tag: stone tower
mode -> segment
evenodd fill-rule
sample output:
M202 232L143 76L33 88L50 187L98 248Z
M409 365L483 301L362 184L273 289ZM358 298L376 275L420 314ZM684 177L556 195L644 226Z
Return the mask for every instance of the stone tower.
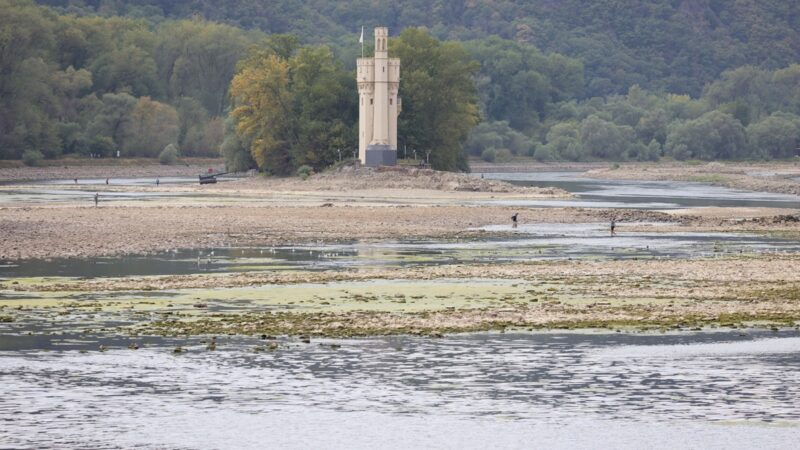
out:
M374 58L358 58L357 63L357 79L359 95L359 158L362 164L373 167L381 165L395 165L397 160L397 118L402 108L398 96L400 76L400 59L388 57L388 27L376 27L374 31L375 49Z

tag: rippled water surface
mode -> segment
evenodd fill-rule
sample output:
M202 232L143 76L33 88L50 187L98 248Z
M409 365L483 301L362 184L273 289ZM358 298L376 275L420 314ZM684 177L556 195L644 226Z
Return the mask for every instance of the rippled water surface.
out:
M530 448L545 444L557 448L589 447L666 448L675 446L701 448L791 448L800 434L800 337L794 330L777 333L708 333L669 335L586 334L478 334L432 339L405 337L356 340L320 340L305 344L284 340L276 352L252 350L266 341L247 338L220 339L217 351L207 351L199 340L184 342L188 353L172 354L175 341L157 340L136 351L125 348L126 340L109 341L110 350L100 353L94 340L54 336L47 347L0 351L0 382L5 388L0 406L0 442L9 447L177 448L366 447ZM3 341L23 338L5 335Z

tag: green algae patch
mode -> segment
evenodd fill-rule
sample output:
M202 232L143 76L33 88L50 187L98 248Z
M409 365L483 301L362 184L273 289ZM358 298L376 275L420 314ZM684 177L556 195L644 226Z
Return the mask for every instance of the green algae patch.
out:
M28 290L33 288L54 286L68 284L80 279L73 277L16 277L4 279L0 282L0 290L8 290L17 291Z
M272 285L243 288L209 289L196 289L174 291L175 295L168 300L174 304L206 303L210 306L237 305L244 309L251 307L266 307L274 311L338 312L359 311L398 312L414 312L483 307L518 301L523 302L529 298L530 283L511 280L485 280L379 281L316 284Z

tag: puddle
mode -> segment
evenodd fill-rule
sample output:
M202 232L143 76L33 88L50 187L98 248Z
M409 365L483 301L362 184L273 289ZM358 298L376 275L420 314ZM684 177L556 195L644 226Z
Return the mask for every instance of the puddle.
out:
M278 351L253 352L268 342L260 339L219 337L217 351L207 351L202 340L139 339L140 350L128 350L129 339L74 335L49 338L49 350L0 350L0 382L6 388L0 405L3 445L14 447L59 448L74 446L101 448L264 448L264 443L281 448L353 448L354 443L364 447L530 448L531 442L553 448L694 448L792 448L800 431L800 335L793 331L770 333L752 331L744 334L730 332L652 335L566 333L457 335L439 339L400 337L353 340L312 340L310 344L280 339ZM5 336L0 341L25 340L30 348L42 346L29 337ZM101 341L110 348L104 354L96 350ZM188 352L174 355L175 345L182 345Z
M584 207L612 208L661 209L673 209L697 207L755 207L800 208L800 196L746 191L701 183L687 182L653 181L602 180L581 177L581 172L534 172L532 173L487 173L482 175L486 178L507 181L517 185L543 187L556 187L564 189L576 195L575 200L514 200L491 202L486 203L521 206Z

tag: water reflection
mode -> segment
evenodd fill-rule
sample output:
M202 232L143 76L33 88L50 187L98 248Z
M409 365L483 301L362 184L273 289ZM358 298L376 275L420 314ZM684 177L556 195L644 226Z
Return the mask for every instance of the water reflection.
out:
M729 445L740 446L735 439L764 435L765 442L791 446L800 422L800 334L784 330L778 339L771 334L706 333L671 335L581 334L481 334L432 339L404 337L357 340L320 340L307 345L284 340L278 352L252 352L263 340L243 338L220 338L217 350L210 353L198 340L187 344L188 354L172 354L173 341L154 342L139 351L113 345L107 352L41 351L0 352L0 381L7 388L0 409L8 444L15 446L60 446L81 441L92 446L162 448L165 442L176 442L180 448L258 448L277 434L292 433L277 440L299 448L322 443L334 448L351 446L336 440L335 435L379 439L372 431L358 432L369 424L396 430L421 428L429 420L441 430L475 437L470 447L509 444L531 438L533 429L545 440L563 435L559 448L578 442L601 444L614 442L615 432L626 429L628 442L657 437L651 432L669 427L699 428L692 446L705 447L704 436L715 436ZM596 441L572 440L566 434L578 425ZM475 435L472 427L505 430L507 436ZM448 439L428 434L419 444L448 445ZM736 425L752 423L781 423L780 429ZM661 435L658 442L671 442L675 437ZM726 423L726 428L713 427L713 423ZM218 431L205 433L209 424ZM205 441L190 437L204 435Z

